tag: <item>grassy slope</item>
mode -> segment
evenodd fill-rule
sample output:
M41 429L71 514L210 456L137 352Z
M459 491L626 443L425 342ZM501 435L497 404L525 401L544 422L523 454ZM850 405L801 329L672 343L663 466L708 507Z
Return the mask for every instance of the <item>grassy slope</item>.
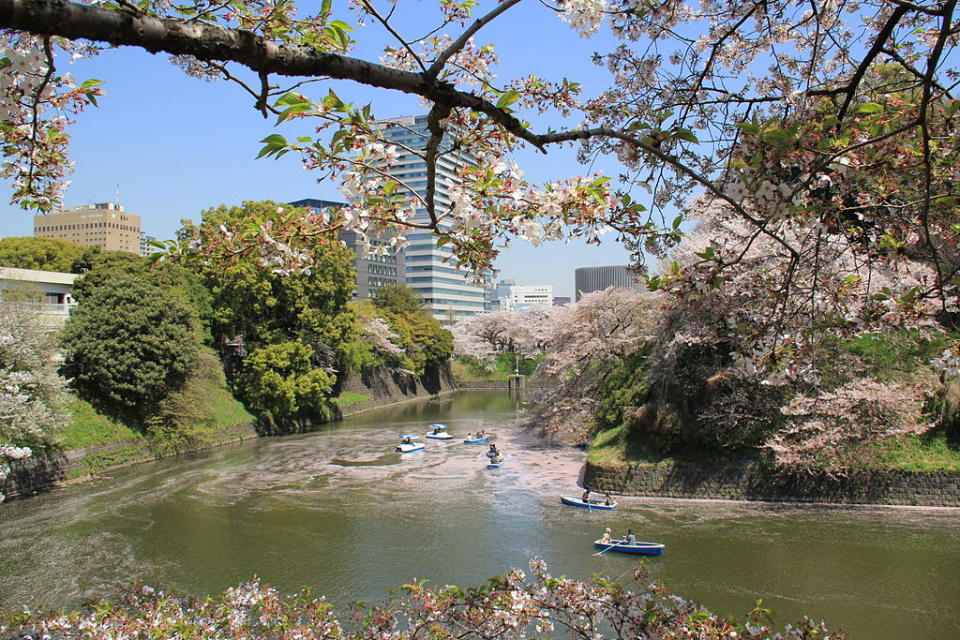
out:
M190 425L189 441L170 440L168 434L158 439L99 413L86 401L73 396L68 407L72 419L62 432L60 446L65 450L93 447L68 473L68 477L75 477L109 467L185 449L197 448L235 437L230 428L254 422L254 418L232 395L225 385L221 373L215 375L204 375L191 381L189 400L202 407L204 419ZM197 403L197 397L204 399Z

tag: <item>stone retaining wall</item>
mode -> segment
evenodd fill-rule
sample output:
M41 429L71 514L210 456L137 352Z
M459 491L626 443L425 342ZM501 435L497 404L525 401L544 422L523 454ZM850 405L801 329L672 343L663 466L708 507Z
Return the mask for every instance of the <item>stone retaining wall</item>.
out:
M947 472L853 471L841 476L814 474L802 470L784 471L753 463L736 466L706 467L677 463L637 464L618 467L602 467L588 463L584 469L583 486L596 491L639 496L814 503L903 505L920 506L960 507L960 474Z
M154 449L151 442L145 439L120 441L48 454L38 454L25 459L8 462L11 470L8 477L0 483L0 491L9 498L29 495L50 489L67 480L92 476L96 473L130 464L160 459L183 453L175 450L161 451ZM212 434L210 440L196 443L189 451L202 450L258 437L253 425L248 422L225 428Z

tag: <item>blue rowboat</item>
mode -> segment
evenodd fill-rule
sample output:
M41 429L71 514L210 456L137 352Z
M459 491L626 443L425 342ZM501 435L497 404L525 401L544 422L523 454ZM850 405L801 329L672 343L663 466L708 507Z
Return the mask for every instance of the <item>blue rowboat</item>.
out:
M430 424L431 431L424 435L431 439L440 439L444 440L453 439L452 435L446 432L447 425L439 423Z
M400 435L401 443L396 448L396 450L402 453L407 453L415 451L423 450L425 447L424 443L414 440L417 436L413 434L407 434L403 435Z
M629 544L623 541L612 541L612 543L603 543L597 539L594 543L595 548L633 554L652 555L661 555L665 549L665 545L661 543L649 542L637 542L633 544Z
M485 466L488 469L498 469L505 461L505 456L501 456L499 459L493 460Z
M479 438L474 438L464 439L462 443L470 444L474 444L483 443L489 441L489 436L484 436Z
M617 504L615 501L607 505L605 501L598 499L590 499L585 502L579 498L565 496L560 498L561 503L572 506L591 509L608 510L612 510L616 508Z

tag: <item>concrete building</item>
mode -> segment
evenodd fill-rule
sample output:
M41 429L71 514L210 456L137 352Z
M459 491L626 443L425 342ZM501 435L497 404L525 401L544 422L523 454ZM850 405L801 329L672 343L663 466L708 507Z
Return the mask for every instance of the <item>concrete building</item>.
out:
M553 299L553 306L558 307L563 307L567 306L571 304L571 298L567 296L555 296Z
M418 291L433 316L443 323L451 323L463 317L491 310L492 289L488 276L484 275L480 284L476 283L472 273L457 266L449 247L438 247L436 236L426 231L409 233L405 256L405 279L408 286ZM451 205L450 190L459 180L456 172L473 161L469 156L461 152L451 152L449 142L445 140L440 146L441 154L437 162L435 202L439 210L447 210ZM381 121L386 140L413 150L424 150L429 136L426 116L408 116ZM410 189L398 187L396 192L414 192L422 196L426 194L427 170L425 161L413 152L400 148L398 161L391 170L392 175ZM428 215L424 207L415 207L413 220L417 222L428 221Z
M96 204L71 207L64 207L60 213L39 214L34 216L34 236L67 240L85 246L98 246L105 250L127 251L141 256L141 220L139 216L126 212L122 204L116 203L100 203Z
M645 290L644 285L638 281L639 276L630 270L628 266L602 266L600 267L583 267L575 270L575 282L576 300L580 301L582 294L603 290L612 286L626 288L641 291Z
M375 297L378 288L388 285L405 284L403 251L390 250L385 253L375 250L386 243L383 238L375 234L364 234L354 231L345 231L340 233L339 238L356 254L353 263L356 273L355 289L353 299L361 299ZM290 205L315 211L328 208L341 208L346 203L307 198L289 203Z
M553 285L517 285L514 280L504 280L496 284L493 306L495 310L524 312L535 306L553 306Z
M148 256L160 250L160 249L150 244L151 241L156 241L155 237L147 235L142 232L140 234L140 256Z
M76 274L4 267L0 267L0 296L21 305L28 312L35 312L43 325L55 329L61 328L77 304L71 294Z

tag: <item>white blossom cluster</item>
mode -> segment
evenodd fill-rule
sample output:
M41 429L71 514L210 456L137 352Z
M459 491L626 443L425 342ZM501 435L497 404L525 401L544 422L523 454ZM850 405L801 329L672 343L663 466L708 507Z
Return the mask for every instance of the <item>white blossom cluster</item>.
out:
M607 5L606 0L564 0L560 5L562 9L560 19L578 31L582 37L589 37L597 32L603 20Z

